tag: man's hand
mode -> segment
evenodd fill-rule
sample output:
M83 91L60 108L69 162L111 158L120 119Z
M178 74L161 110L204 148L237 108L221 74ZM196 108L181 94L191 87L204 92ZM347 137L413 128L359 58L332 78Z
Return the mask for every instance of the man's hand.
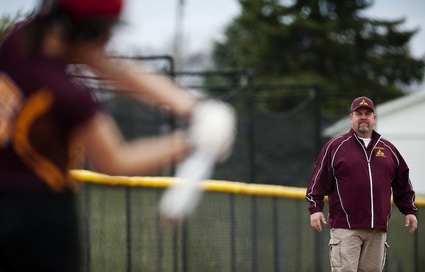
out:
M324 214L321 212L317 212L310 215L311 226L317 231L320 232L322 231L322 228L321 223L326 224L327 224Z
M413 234L417 228L418 222L416 216L412 214L407 214L405 217L405 226L408 227L411 223L411 229L409 231L410 234Z

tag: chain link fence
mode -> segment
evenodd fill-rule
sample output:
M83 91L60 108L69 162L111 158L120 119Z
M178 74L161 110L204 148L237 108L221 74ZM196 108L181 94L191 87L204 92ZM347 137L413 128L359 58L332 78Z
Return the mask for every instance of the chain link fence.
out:
M88 184L81 196L81 213L84 218L85 271L286 271L328 271L327 233L317 234L311 230L306 201L302 198L285 198L256 195L212 192L206 194L199 208L186 224L176 231L170 232L162 230L156 216L156 206L163 189L121 186L113 187ZM318 153L327 139L320 134L324 129L340 118L348 115L349 105L357 93L326 94L316 84L298 84L260 85L254 83L254 77L251 71L223 71L173 72L173 59L167 56L129 58L128 60L138 62L142 60L148 67L168 74L181 85L202 96L220 99L232 105L238 113L238 133L233 153L226 162L218 165L212 179L246 183L301 187L306 187ZM90 86L95 96L103 106L116 120L127 139L166 133L186 123L171 118L166 109L143 105L122 95L114 86L103 80L77 70L77 79ZM399 213L394 213L389 234L390 249L385 271L419 271L425 264L419 257L424 254L424 235L420 228L417 234L410 237L402 226L404 222ZM156 173L157 176L172 176L174 167L169 166ZM375 98L372 92L369 97Z

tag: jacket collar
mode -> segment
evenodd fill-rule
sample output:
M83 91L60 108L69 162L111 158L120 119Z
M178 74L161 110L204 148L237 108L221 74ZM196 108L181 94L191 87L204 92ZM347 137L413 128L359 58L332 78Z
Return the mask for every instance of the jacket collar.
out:
M377 140L382 136L374 130L372 132L371 141L373 142ZM349 132L349 135L357 138L361 138L355 133L355 131L351 128Z

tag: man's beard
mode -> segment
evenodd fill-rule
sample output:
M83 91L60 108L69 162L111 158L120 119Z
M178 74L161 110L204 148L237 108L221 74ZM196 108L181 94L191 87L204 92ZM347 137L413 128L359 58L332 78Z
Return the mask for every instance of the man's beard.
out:
M364 126L360 126L359 124L358 129L358 131L361 133L366 133L370 131L370 129L368 125Z

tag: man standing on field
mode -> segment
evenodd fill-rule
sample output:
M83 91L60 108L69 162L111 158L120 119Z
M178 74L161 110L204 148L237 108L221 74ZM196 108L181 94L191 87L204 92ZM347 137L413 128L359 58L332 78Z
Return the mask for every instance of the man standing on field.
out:
M375 108L372 100L365 96L354 99L351 105L349 118L351 125L350 131L332 139L323 147L317 159L306 193L306 198L309 203L311 226L318 231L322 231L321 223L328 224L322 211L324 206L324 197L329 196L329 204L328 225L330 229L329 253L332 271L355 272L360 271L369 272L382 271L385 263L386 251L388 247L386 241L388 224L391 213L391 195L399 210L405 215L405 226L411 225L410 235L416 230L418 222L416 216L415 195L409 177L409 168L401 155L394 145L384 138L373 129L376 122Z

